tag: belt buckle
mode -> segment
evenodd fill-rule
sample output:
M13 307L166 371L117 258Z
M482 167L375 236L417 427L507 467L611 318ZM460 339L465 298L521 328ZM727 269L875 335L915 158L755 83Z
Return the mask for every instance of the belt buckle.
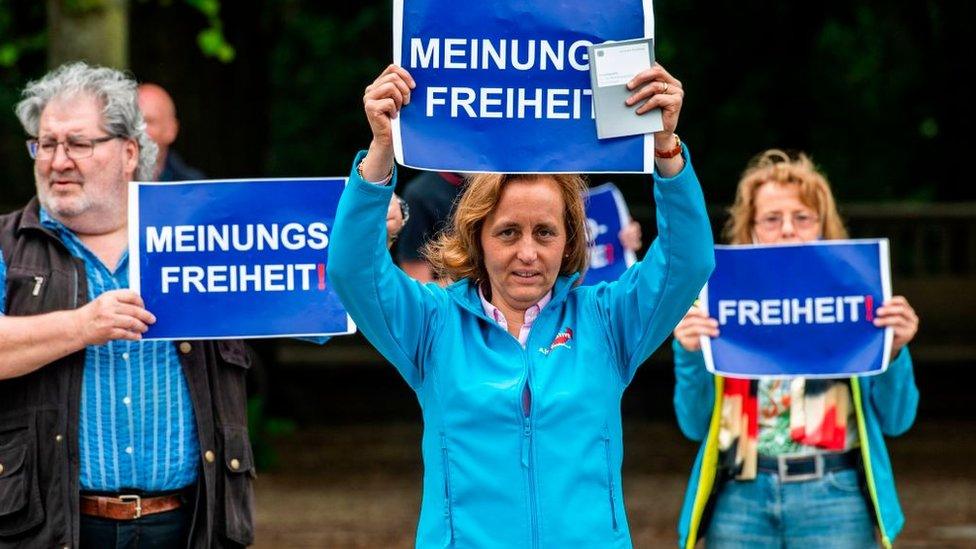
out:
M133 502L135 503L135 516L130 520L135 520L141 518L142 514L141 497L137 495L121 495L117 498L124 503Z
M790 456L777 455L777 465L779 478L780 482L785 483L800 482L822 478L824 474L824 460L822 455L817 454L813 456L815 469L813 473L790 474L788 465Z

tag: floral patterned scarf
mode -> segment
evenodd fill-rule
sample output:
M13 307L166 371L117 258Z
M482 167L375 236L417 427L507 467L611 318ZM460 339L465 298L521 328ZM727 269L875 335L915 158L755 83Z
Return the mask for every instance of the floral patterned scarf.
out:
M795 442L827 451L843 451L847 442L847 424L851 403L849 383L845 380L816 380L800 378L789 379L790 389L787 404L789 411L789 435ZM758 380L726 378L725 383L719 438L719 447L722 452L722 465L729 468L737 480L747 480L755 478L758 458Z

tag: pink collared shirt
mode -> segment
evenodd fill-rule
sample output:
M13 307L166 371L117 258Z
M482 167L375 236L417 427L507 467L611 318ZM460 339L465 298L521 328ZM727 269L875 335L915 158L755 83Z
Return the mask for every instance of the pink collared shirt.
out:
M524 348L527 342L528 337L535 320L543 308L551 301L552 295L551 289L539 302L525 310L524 315L524 320L517 339ZM492 319L503 329L508 331L507 320L501 311L486 299L480 287L478 292L485 314Z
M518 339L523 348L526 346L527 340L531 329L536 319L543 308L551 301L552 295L551 289L539 302L524 311L524 320L519 332ZM480 287L478 291L485 314L492 319L503 329L508 331L507 321L502 312L486 299ZM522 392L522 406L524 415L528 417L531 406L531 393L527 382Z

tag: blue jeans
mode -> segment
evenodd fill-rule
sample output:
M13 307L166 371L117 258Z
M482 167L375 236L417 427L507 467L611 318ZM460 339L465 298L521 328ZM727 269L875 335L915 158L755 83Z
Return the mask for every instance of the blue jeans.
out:
M712 549L761 548L878 548L871 508L863 495L859 473L852 468L827 473L819 479L781 484L776 474L760 472L754 481L727 481L718 495L710 525L706 534L706 547Z
M189 531L192 518L193 505L185 505L175 510L144 516L138 519L123 521L82 515L80 523L80 549L150 549L182 549L187 547Z

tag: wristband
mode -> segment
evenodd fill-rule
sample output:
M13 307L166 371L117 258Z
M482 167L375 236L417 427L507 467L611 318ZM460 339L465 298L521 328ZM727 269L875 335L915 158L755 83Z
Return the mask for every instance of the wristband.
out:
M675 140L675 144L674 148L667 150L660 150L655 148L654 154L656 158L669 159L679 155L683 151L683 146L681 141L677 134L674 134Z
M363 173L363 169L362 165L366 159L368 154L363 157L361 162L357 165L356 170L359 177L365 181L376 184L384 184L390 181L392 177L394 169L394 165L392 164L389 172L382 180L374 182L366 179Z

